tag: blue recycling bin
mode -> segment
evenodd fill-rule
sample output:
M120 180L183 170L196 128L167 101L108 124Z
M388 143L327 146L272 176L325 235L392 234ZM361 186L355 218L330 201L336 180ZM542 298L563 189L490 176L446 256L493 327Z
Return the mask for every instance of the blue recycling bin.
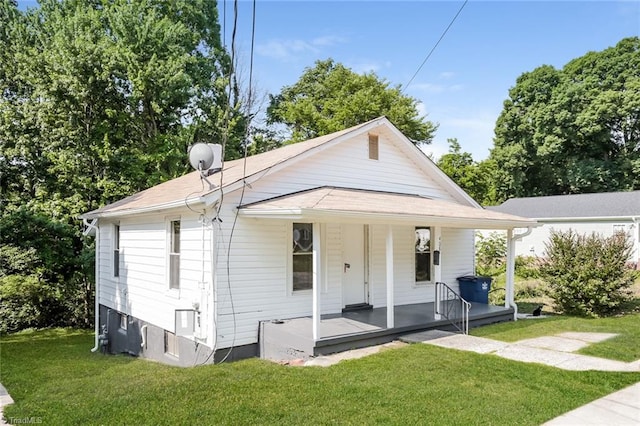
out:
M491 286L492 278L472 275L468 275L457 278L459 285L461 297L470 302L474 302L488 304L488 297Z

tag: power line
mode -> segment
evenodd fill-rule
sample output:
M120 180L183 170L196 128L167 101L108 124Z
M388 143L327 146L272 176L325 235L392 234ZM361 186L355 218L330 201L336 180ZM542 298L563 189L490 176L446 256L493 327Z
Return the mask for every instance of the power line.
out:
M412 82L430 57L443 39L446 34L462 11L465 6L468 2L468 0L465 0L460 8L440 37L433 47L429 52L419 67L406 85L405 85L402 90L403 94L406 89Z

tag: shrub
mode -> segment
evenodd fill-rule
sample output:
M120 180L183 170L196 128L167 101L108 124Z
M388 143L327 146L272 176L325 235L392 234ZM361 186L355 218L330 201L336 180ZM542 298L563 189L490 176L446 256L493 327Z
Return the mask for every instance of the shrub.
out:
M540 277L540 262L539 258L532 256L517 256L515 260L515 275L521 278L527 279L538 278Z
M478 275L489 276L495 276L505 272L506 268L506 257L507 253L506 242L506 235L497 232L493 232L486 237L479 233L476 234L476 244L475 248L476 256L476 271Z
M550 294L560 310L568 314L593 317L610 315L618 312L622 304L628 300L630 295L629 289L633 283L633 274L625 265L631 254L632 244L625 233L617 233L610 237L604 237L597 234L581 235L570 230L566 232L552 232L549 241L546 245L546 263L541 266L541 273L548 283Z

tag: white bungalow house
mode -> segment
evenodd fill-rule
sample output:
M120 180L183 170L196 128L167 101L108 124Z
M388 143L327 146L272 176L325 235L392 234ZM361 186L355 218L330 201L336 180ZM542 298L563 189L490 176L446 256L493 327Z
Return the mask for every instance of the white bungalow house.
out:
M607 237L612 235L616 232L625 232L633 243L633 249L630 260L637 265L640 263L640 191L598 193L516 198L509 199L499 206L488 207L489 210L535 219L540 225L529 234L522 238L516 249L516 256L543 256L548 241L552 230L565 232L571 230L580 234L587 234L596 233Z
M457 315L450 310L459 276L474 272L474 229L504 229L509 233L511 250L518 236L513 229L536 226L533 220L483 209L452 181L384 116L348 129L243 159L225 162L223 168L204 178L198 170L82 215L89 231L96 233L96 351L125 352L178 365L192 365L260 355L271 358L309 356L387 341L410 331L449 327ZM515 319L512 290L504 307L472 303L468 321L480 323ZM512 274L507 285L512 289Z

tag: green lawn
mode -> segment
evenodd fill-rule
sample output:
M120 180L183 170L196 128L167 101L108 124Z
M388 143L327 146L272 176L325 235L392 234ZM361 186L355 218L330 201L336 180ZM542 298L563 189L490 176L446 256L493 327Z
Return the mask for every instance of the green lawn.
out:
M590 345L577 353L629 362L640 359L640 313L636 313L618 317L592 319L553 315L543 319L535 319L521 320L514 323L504 323L472 329L470 334L509 342L543 336L549 336L568 331L582 332L615 333L620 335L604 342Z
M0 379L16 402L5 410L5 417L42 419L42 424L106 424L366 424L453 424L536 425L611 392L640 381L640 373L571 372L544 366L520 363L493 356L444 349L428 345L417 344L338 364L329 368L311 367L287 367L255 359L232 363L183 369L123 356L105 356L88 352L94 342L91 333L83 331L51 330L16 334L2 338L1 351Z

